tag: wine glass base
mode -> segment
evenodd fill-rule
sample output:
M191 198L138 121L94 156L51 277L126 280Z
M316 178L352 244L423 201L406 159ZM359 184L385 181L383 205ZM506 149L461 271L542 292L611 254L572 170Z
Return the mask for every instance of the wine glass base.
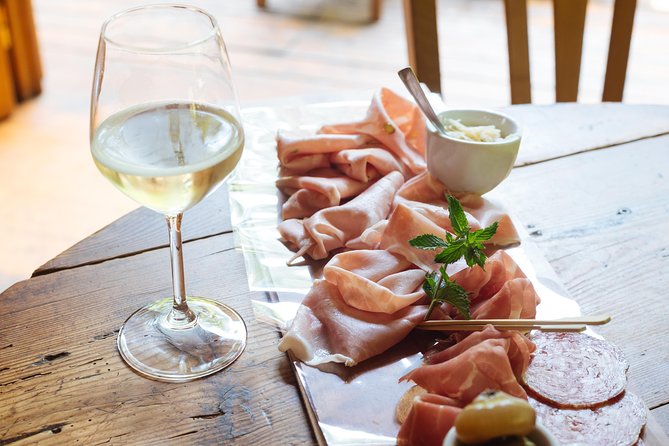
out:
M173 298L162 299L138 310L129 317L121 328L117 340L118 349L125 362L138 373L154 380L170 382L185 382L212 374L225 368L234 362L241 354L245 348L247 340L247 331L244 321L236 311L226 305L216 301L197 297L188 297L188 306L197 316L196 323L181 327L175 327L167 322L167 316L172 308Z

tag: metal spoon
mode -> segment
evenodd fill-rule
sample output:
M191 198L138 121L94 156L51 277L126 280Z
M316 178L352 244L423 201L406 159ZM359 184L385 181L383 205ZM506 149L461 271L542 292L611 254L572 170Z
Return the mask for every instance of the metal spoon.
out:
M428 100L424 92L421 87L417 78L411 67L407 67L397 72L404 84L415 100L422 112L439 131L439 132L446 135L446 130Z

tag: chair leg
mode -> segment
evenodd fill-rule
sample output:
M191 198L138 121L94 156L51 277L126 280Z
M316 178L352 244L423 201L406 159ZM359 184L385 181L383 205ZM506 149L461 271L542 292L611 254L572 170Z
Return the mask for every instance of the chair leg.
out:
M379 20L381 11L381 4L382 0L371 0L370 3L370 22L375 22Z
M623 94L634 20L636 5L636 0L615 0L611 34L602 100L620 102L623 98Z

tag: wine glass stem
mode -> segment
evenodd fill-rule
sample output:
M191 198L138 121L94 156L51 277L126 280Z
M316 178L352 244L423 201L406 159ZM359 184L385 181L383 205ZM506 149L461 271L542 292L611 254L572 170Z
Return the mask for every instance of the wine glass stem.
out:
M196 319L196 315L188 308L185 289L184 270L181 233L181 224L183 213L175 215L166 216L169 233L171 266L173 291L173 306L166 320L167 324L175 328L188 326L193 324Z

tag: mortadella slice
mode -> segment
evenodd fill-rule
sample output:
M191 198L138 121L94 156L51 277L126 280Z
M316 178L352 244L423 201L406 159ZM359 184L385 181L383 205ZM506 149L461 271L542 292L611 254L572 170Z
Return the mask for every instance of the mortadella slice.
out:
M537 332L531 338L538 348L524 377L524 384L536 397L562 408L583 408L604 403L623 392L627 381L626 372L629 365L620 349L612 343L581 333L549 333Z

